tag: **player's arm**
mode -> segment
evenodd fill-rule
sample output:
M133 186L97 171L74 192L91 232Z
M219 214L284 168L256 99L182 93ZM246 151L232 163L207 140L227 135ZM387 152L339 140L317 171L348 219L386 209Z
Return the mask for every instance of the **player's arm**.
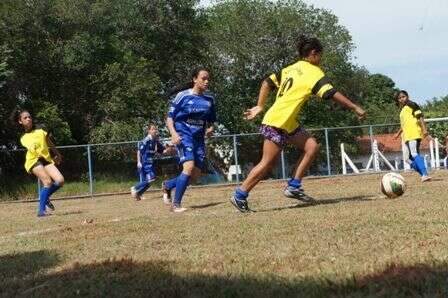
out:
M180 144L181 140L181 138L175 129L174 125L174 121L173 118L169 117L167 117L166 124L168 128L169 132L171 136L171 140L173 145L177 145Z
M140 168L138 169L142 168L141 158L140 154L140 150L138 148L136 152L137 156L137 168Z
M50 135L51 134L47 133L45 139L46 137L46 141L49 148L50 154L54 160L55 164L58 165L62 162L62 156L51 139Z
M429 134L426 123L424 119L423 114L420 118L419 116L419 125L421 126L423 137L427 137Z
M265 105L267 99L270 93L275 87L275 86L272 82L271 78L268 78L264 80L263 81L260 88L257 103L257 105L245 111L244 114L245 119L250 120L254 119L260 112L262 112Z
M394 139L398 139L401 135L403 131L401 127L394 136Z
M365 119L366 115L365 111L359 106L354 103L349 99L341 93L338 91L336 91L333 96L332 99L339 104L351 110L357 115L360 120Z

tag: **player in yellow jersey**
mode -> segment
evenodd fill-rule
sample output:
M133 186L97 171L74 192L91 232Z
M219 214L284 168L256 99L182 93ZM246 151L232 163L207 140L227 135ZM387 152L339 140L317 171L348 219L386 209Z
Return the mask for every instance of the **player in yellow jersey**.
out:
M314 200L303 192L302 179L315 157L319 149L317 141L303 128L299 125L298 118L303 107L313 94L323 99L332 99L336 102L350 109L357 114L360 119L365 118L365 111L335 89L319 67L321 59L323 48L318 38L308 38L304 36L299 36L298 49L300 60L295 63L284 68L280 72L271 75L263 81L259 93L257 105L245 112L245 119L252 120L263 111L266 100L270 92L276 89L277 95L274 103L264 116L260 130L264 138L262 159L250 172L241 186L236 188L235 192L230 201L240 212L250 212L247 200L250 191L273 167L283 147L290 143L303 153L298 161L296 170L293 177L289 181L284 193L286 197L297 199L307 202Z
M410 100L407 91L401 90L396 97L397 102L400 107L400 122L401 126L400 130L396 133L395 138L398 138L401 134L405 144L405 156L408 156L407 162L411 165L411 167L421 175L422 182L428 181L432 179L428 175L424 160L420 153L420 144L422 139L428 136L428 131L423 116L423 114L419 106L414 102Z
M28 173L33 174L40 180L43 186L40 191L39 196L39 204L38 215L39 217L49 215L45 212L47 207L54 211L54 206L50 201L50 196L62 186L64 182L64 178L56 166L56 164L60 163L62 158L60 154L56 149L50 139L48 134L45 130L36 128L29 112L25 110L14 112L14 121L22 126L25 132L20 139L22 145L27 149L25 165L25 168Z

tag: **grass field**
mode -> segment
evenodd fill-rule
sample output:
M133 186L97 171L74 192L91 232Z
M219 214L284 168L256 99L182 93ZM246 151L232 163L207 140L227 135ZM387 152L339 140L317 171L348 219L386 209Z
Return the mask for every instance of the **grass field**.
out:
M0 296L80 296L133 297L137 296L170 297L279 297L365 296L406 297L412 296L448 297L448 198L447 191L448 171L433 172L434 181L422 185L415 173L404 174L409 186L404 196L395 200L385 199L379 192L379 175L372 175L310 179L305 181L306 191L318 199L318 204L308 205L284 198L281 192L283 182L265 182L256 187L251 195L250 204L257 212L248 214L240 214L227 202L233 187L199 188L187 190L184 206L190 209L185 214L173 214L163 205L157 192L146 193L146 200L135 202L127 196L116 196L77 200L55 201L57 211L48 218L36 218L36 203L0 203Z

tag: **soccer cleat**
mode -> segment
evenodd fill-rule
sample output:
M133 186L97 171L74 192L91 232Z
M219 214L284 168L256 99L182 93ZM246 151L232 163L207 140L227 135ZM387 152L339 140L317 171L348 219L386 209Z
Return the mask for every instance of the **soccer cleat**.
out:
M425 175L426 176L422 176L421 179L422 182L426 182L431 180L432 178L432 177Z
M305 194L304 190L301 188L296 188L291 186L287 186L284 191L284 195L289 198L297 199L304 202L308 203L315 202L315 199Z
M176 205L174 204L172 205L171 206L170 211L176 213L181 213L186 211L188 209L183 207L179 206L181 205Z
M53 211L55 211L55 207L51 202L49 199L46 205L47 207Z
M171 195L171 191L169 190L165 187L165 183L163 181L162 186L163 195L162 199L164 203L164 204L168 205L172 203Z
M36 215L39 217L45 217L51 215L45 212L40 213L42 212L40 212Z
M234 207L238 209L240 212L245 213L250 211L249 207L248 206L247 200L242 200L238 199L234 196L233 195L230 199L230 201Z
M134 187L131 187L131 195L136 201L140 201L141 199L141 197L135 189Z

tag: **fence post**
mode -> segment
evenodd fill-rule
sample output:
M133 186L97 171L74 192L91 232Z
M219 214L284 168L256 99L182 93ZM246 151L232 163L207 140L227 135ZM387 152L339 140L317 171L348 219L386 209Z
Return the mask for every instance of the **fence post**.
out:
M282 148L281 155L281 159L282 175L282 179L286 179L286 173L285 164L284 151Z
M327 172L330 177L331 174L331 160L329 147L329 143L328 128L325 128L325 136L326 148L327 166Z
M93 198L93 173L92 169L91 154L91 144L87 145L87 150L88 162L88 166L89 184L89 192L91 197Z
M373 147L374 146L373 142L374 144L373 139L373 128L371 124L369 127L369 136L371 144L371 150L372 154L374 152Z
M238 161L238 157L237 140L237 136L235 135L233 135L233 141L234 157L236 176L236 182L239 183L239 174L240 174Z

